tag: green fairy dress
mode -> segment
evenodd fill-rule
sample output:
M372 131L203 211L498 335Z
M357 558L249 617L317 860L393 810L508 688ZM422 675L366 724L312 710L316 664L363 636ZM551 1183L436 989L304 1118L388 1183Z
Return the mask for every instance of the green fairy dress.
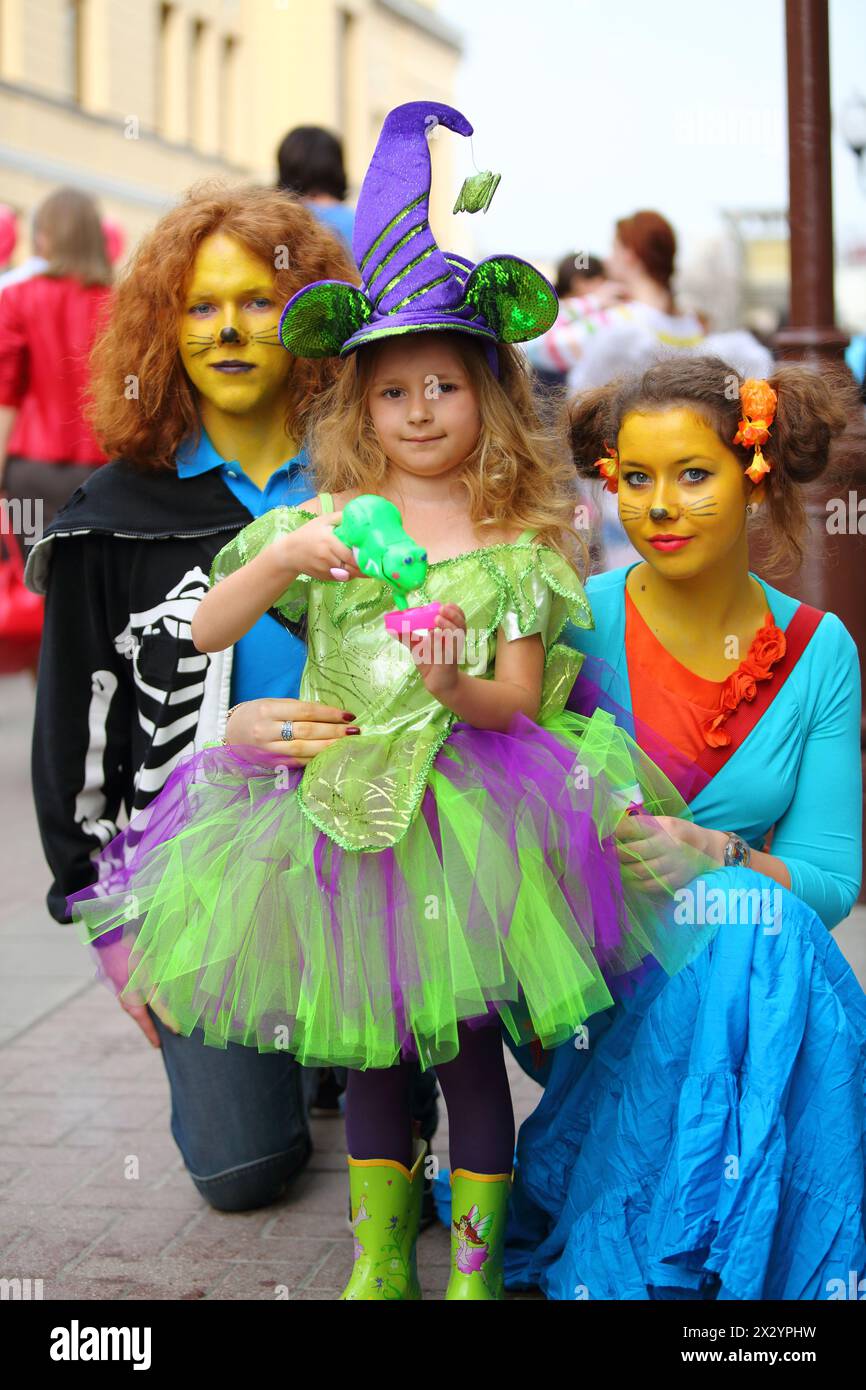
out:
M425 689L410 652L385 630L383 618L395 606L391 589L376 578L343 582L315 582L301 574L275 603L275 615L296 624L306 615L308 655L298 698L354 711L364 737L328 747L310 764L297 793L309 820L346 850L380 850L395 845L406 833L417 812L435 758L454 724L455 716ZM461 669L474 676L492 679L499 626L507 640L540 632L545 640L546 662L541 716L562 709L581 662L580 654L557 641L569 617L577 626L592 627L590 608L578 576L558 553L531 543L529 531L516 542L477 550L430 565L425 585L410 595L410 604L456 601L466 614L468 637ZM276 539L315 518L315 513L296 506L273 508L238 534L215 558L211 575L212 584L240 568ZM334 511L330 494L321 495L323 513Z
M671 926L671 912L624 886L612 832L631 800L656 813L683 814L683 803L666 779L607 714L579 715L565 709L582 657L561 640L566 623L591 627L591 611L579 578L564 558L525 533L519 539L430 564L424 586L408 596L412 606L437 601L459 603L468 623L460 670L493 681L497 643L540 633L546 654L538 720L517 716L506 734L462 724L426 690L410 652L383 626L394 600L388 586L374 578L322 582L300 574L274 604L274 613L292 625L305 619L308 653L299 698L353 710L362 735L332 743L301 770L263 751L238 745L206 749L179 765L158 797L108 848L98 890L74 905L89 940L120 926L130 951L128 997L145 997L182 1033L201 1027L207 1043L241 1042L264 1051L288 1050L304 1063L383 1067L416 1052L423 1066L449 1061L458 1051L457 1023L496 1011L517 1042L535 1034L548 1047L571 1037L587 1017L612 1003L606 979L634 968L650 951L671 971L695 951ZM256 519L217 554L210 579L215 584L316 514L301 507L278 507ZM333 511L332 499L321 495L322 512Z

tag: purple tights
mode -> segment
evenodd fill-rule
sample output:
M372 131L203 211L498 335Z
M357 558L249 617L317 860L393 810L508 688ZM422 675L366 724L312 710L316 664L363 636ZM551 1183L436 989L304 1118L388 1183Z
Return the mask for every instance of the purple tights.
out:
M462 1168L485 1174L511 1172L515 1140L514 1115L498 1018L479 1026L458 1025L460 1052L454 1060L436 1067L436 1075L448 1110L451 1169ZM346 1135L349 1154L355 1159L386 1158L411 1166L412 1147L409 1096L410 1069L404 1061L388 1069L349 1070L346 1097Z

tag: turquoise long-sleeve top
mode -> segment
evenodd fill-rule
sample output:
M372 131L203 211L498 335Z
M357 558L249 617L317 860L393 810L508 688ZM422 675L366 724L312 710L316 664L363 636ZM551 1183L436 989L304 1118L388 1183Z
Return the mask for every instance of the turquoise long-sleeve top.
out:
M810 906L830 929L850 913L860 888L862 864L862 784L860 742L860 670L856 644L839 618L828 611L822 619L788 677L744 741L689 804L696 825L735 833L760 850L771 827L775 826L771 853L785 862L791 877L791 891ZM586 586L596 626L590 631L569 626L564 641L602 662L600 685L631 715L632 703L625 644L625 580L632 565L589 578ZM785 631L799 602L754 576L763 587L775 624Z

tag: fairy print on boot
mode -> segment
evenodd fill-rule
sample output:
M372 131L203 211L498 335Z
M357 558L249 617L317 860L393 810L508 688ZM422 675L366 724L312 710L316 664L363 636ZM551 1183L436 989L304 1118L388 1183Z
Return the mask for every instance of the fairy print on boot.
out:
M504 1297L503 1265L506 1217L511 1185L511 1174L481 1175L457 1168L452 1174L451 1272L445 1300L498 1301Z
M412 1171L399 1162L385 1159L357 1160L348 1156L355 1266L342 1296L342 1300L399 1301L420 1300L421 1294L416 1262L416 1250L423 1190L423 1165L427 1148L426 1141L416 1140Z

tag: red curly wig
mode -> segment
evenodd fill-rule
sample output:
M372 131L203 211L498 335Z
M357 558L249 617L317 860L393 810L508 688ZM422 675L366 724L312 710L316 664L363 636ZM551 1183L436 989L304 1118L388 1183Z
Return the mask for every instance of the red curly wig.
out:
M200 429L197 395L184 370L177 347L177 322L200 242L217 231L235 237L248 251L271 264L288 260L288 265L274 272L276 294L285 302L302 286L318 279L335 278L358 284L359 277L343 243L327 231L300 199L285 191L259 186L240 187L211 181L194 184L177 205L142 239L115 289L110 317L95 344L91 358L91 385L86 413L108 457L122 457L148 470L174 468L174 455L183 437ZM297 440L303 436L306 415L317 395L333 381L342 364L338 359L310 360L296 359L286 392L286 431ZM136 391L129 391L130 378L136 381Z

